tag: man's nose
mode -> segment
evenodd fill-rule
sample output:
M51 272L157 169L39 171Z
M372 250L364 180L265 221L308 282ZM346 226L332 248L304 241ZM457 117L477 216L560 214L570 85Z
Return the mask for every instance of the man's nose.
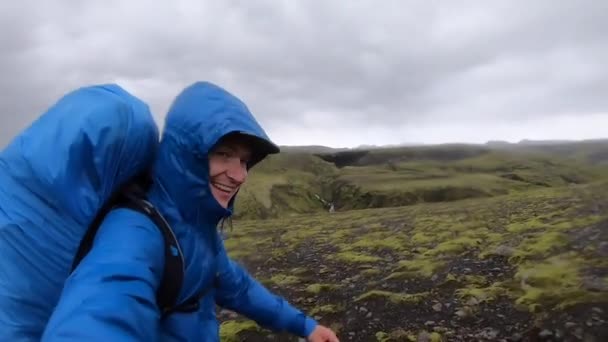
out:
M227 175L236 182L241 183L245 182L248 173L247 170L246 165L245 165L239 161L235 162L231 162L229 167L227 171Z

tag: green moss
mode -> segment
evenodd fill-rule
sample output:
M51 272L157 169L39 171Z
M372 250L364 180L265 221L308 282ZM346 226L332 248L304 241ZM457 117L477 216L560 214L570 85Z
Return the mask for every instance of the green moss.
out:
M443 340L441 334L440 334L436 332L432 332L431 334L430 332L430 341L433 342L442 342Z
M377 269L369 268L371 269L366 269L360 272L360 275L365 276L375 276L381 274L382 272L381 270Z
M453 254L457 254L465 251L470 248L478 247L482 243L481 239L468 237L469 236L462 236L457 238L446 241L439 244L435 247L425 253L425 254L433 256L435 255L446 254L448 255Z
M314 294L318 294L322 292L332 291L338 289L340 285L330 284L310 284L306 289L306 291Z
M553 257L541 263L527 263L520 266L515 276L516 280L520 281L520 292L516 300L516 304L531 311L536 311L540 309L564 308L574 304L593 300L597 295L583 289L580 270L590 262L573 253L569 253Z
M239 334L245 331L256 331L260 330L259 326L254 322L249 320L243 321L239 321L232 320L224 322L220 325L220 340L228 342L236 342L240 341Z
M422 245L430 243L434 241L436 239L432 235L428 235L419 231L412 236L411 240L413 244L418 245Z
M403 260L399 261L397 270L395 271L401 275L410 275L428 278L432 276L438 268L443 267L443 262L436 259L420 257L409 260Z
M566 218L565 220L556 222L552 224L552 230L558 230L563 231L572 229L576 228L580 228L589 226L599 222L607 218L606 216L600 215L590 215L586 216L573 218Z
M388 291L376 290L372 290L357 297L355 301L362 301L376 298L385 299L395 304L401 304L408 303L412 304L419 303L424 299L429 296L430 292L417 293L413 294L397 293Z
M241 259L247 258L253 255L254 253L255 252L250 250L246 250L242 249L244 250L237 250L229 251L228 254L232 259L239 260L243 260Z
M286 244L291 246L296 245L300 243L305 241L306 239L314 237L319 234L318 230L313 228L309 228L291 227L288 231L281 236L281 241Z
M377 341L378 342L386 342L390 341L390 337L389 337L388 333L380 331L381 332L376 332L375 336Z
M378 332L375 334L377 341L381 342L406 341L416 342L418 340L416 335L409 331L402 329L395 329L389 333L383 332Z
M557 232L544 232L546 233L541 233L532 238L524 239L516 249L510 261L519 261L534 257L538 257L547 256L550 252L561 248L567 245L568 239L565 234Z
M292 269L291 268L291 273L297 276L304 274L308 272L309 272L308 268L304 267L297 267Z
M400 238L392 236L384 237L385 233L381 233L376 235L368 234L363 236L356 241L350 246L353 248L364 248L374 250L381 249L402 250L406 248L405 242L402 242Z
M515 222L511 223L506 227L507 231L514 233L519 233L541 229L547 227L547 224L538 218L533 218L520 222Z
M328 314L339 312L339 308L338 307L334 305L328 304L329 305L324 305L315 307L311 309L309 314L313 316Z
M235 234L231 236L223 242L227 251L232 258L239 259L247 258L255 254L259 247L268 244L270 240L270 238L265 237L245 235L240 231L239 234Z
M485 277L480 275L461 275L457 277L457 278L460 283L478 286L486 284L489 280Z
M445 277L444 279L439 286L441 287L446 286L451 286L457 284L459 284L458 278L452 273L448 273Z
M328 241L340 241L350 236L352 233L350 230L342 228L343 229L337 229L332 232L328 234Z
M466 286L468 287L456 290L456 294L458 298L464 301L469 299L474 298L477 303L493 301L495 299L499 296L508 294L509 293L508 289L504 288L501 283L494 283L487 287L477 287L476 285Z
M272 276L269 280L277 285L282 286L284 286L291 285L300 283L300 279L296 276L290 275L279 274Z

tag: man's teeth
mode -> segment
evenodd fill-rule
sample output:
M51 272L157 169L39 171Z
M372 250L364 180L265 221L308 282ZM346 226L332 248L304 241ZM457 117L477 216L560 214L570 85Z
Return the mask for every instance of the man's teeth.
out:
M213 184L214 186L220 190L227 192L231 192L235 189L233 187L227 186L222 184L214 183Z

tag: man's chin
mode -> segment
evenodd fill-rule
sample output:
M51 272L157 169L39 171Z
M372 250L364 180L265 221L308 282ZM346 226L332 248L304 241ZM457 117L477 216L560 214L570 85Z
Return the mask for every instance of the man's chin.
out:
M222 207L226 209L228 206L229 201L230 203L230 198L226 198L223 194L216 193L214 190L212 193L214 198L218 204Z

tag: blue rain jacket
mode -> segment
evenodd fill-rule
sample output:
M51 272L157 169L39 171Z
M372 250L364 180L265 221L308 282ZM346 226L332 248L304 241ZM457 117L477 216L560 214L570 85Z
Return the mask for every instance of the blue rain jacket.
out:
M309 336L317 323L283 299L271 293L228 257L216 228L219 221L232 213L234 202L226 209L221 207L213 197L208 184L208 165L207 154L220 138L229 133L238 132L257 138L257 151L274 146L244 104L231 94L212 84L200 82L185 89L176 99L167 116L162 140L157 149L153 169L154 183L149 193L149 198L171 225L180 244L185 260L185 278L179 301L183 301L203 291L211 289L200 301L199 311L189 313L175 313L161 320L155 299L164 266L163 238L160 232L146 216L127 209L116 209L109 214L101 226L91 251L67 280L42 336L43 341L219 341L219 327L215 315L215 304L238 312L275 331L287 331L300 336ZM61 242L62 227L57 227L57 242ZM24 209L20 215L27 216L34 208ZM36 239L35 244L46 244L45 239ZM27 312L27 306L19 311Z
M12 141L0 154L0 341L38 341L59 298L78 245L88 225L101 205L118 186L136 174L151 167L158 142L158 130L147 105L115 85L98 85L75 90L65 95ZM96 329L91 326L84 329Z

